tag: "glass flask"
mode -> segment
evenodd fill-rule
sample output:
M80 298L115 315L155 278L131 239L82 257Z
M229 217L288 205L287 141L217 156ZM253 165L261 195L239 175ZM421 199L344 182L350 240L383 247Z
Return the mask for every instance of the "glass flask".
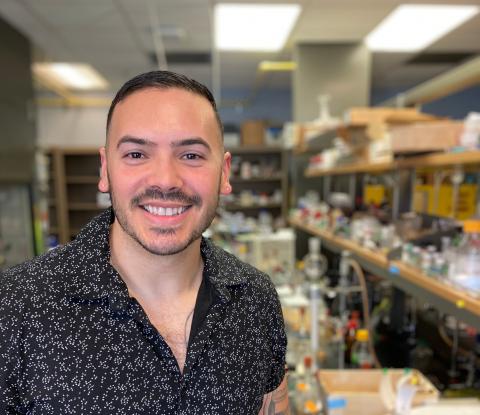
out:
M480 220L466 220L464 223L464 237L454 256L450 269L449 278L453 285L467 291L472 295L477 297L480 296Z

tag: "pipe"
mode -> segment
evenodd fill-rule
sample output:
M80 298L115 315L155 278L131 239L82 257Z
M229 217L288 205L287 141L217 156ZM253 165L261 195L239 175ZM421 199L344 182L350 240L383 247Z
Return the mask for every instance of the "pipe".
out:
M400 107L414 106L431 102L456 92L476 85L480 83L480 55L457 67L419 85L379 104L379 106Z

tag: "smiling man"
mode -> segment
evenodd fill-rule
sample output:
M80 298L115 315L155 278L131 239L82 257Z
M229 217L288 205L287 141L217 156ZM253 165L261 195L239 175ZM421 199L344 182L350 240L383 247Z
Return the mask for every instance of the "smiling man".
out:
M252 414L289 414L285 372L286 337L278 298L268 277L215 246L201 235L214 218L220 194L231 193L229 178L231 156L223 148L222 127L212 95L203 85L184 76L165 71L154 71L134 77L121 88L112 102L108 116L106 146L100 150L101 166L100 191L110 193L113 207L91 221L73 242L31 261L6 271L0 280L0 413L15 414Z

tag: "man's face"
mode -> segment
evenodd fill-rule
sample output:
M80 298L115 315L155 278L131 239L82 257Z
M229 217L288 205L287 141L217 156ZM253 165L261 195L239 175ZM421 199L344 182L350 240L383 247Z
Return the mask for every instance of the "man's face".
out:
M117 104L112 117L108 135L108 147L100 150L102 167L99 191L110 192L116 217L114 225L152 254L168 255L180 252L198 239L214 218L220 194L229 194L231 189L228 179L230 170L230 153L224 153L220 130L210 104L205 98L185 90L175 88L167 89L149 88L135 92Z

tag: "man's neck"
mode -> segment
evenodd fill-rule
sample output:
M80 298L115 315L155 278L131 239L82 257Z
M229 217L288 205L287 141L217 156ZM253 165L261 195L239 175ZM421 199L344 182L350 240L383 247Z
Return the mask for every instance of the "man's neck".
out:
M195 292L195 296L202 278L203 264L200 252L200 239L194 242L182 252L172 255L156 255L147 251L120 228L117 221L111 226L110 239L111 262L127 285L130 295L146 301L158 300L162 298L174 301Z

